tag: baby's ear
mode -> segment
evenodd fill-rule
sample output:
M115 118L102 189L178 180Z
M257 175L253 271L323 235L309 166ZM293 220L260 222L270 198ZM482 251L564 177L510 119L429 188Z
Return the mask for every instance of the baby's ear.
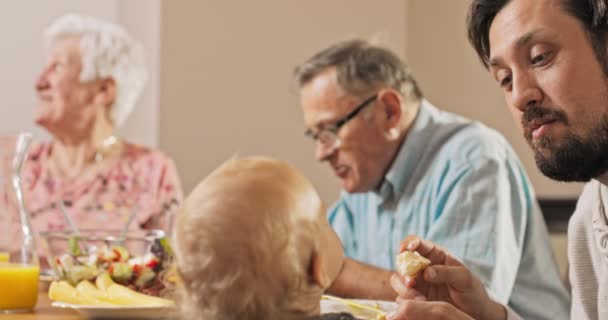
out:
M324 290L330 286L332 281L327 273L325 262L322 255L321 256L318 252L314 252L311 258L309 269L308 267L309 273L309 278L312 283L317 285Z

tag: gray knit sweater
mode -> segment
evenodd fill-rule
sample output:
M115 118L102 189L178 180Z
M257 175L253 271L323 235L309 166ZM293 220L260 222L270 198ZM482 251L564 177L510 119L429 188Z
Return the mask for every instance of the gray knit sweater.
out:
M608 319L608 226L607 222L608 218L600 209L600 185L603 204L608 206L608 189L595 180L586 185L579 200L574 214L569 223L568 232L568 256L570 267L569 276L572 288L572 296L571 319L576 320L585 320Z
M608 208L608 188L595 180L586 185L578 201L576 209L569 222L568 231L568 246L569 278L572 289L572 303L570 316L571 320L608 320L608 218L606 214L607 208L602 213L601 204ZM509 320L519 319L510 309Z

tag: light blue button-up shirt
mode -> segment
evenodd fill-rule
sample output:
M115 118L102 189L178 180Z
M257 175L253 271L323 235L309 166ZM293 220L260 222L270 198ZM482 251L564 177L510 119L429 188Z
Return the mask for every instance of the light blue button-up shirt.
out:
M400 243L407 235L414 234L439 244L458 258L480 278L498 302L507 304L523 317L529 319L567 319L570 301L568 293L562 284L552 253L547 230L528 178L514 151L500 134L484 125L438 109L424 99L413 125L378 191L343 195L330 211L329 221L341 239L347 256L366 263L389 269L395 269L395 257L398 253Z

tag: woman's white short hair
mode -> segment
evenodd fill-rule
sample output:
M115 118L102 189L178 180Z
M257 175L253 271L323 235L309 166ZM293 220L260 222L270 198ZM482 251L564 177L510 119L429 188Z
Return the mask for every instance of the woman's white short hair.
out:
M142 45L135 41L121 26L91 17L78 14L68 14L57 19L46 29L45 36L49 45L67 36L78 36L80 40L82 67L80 78L83 82L106 78L112 78L116 85L116 96L111 109L111 119L116 127L121 126L132 111L138 98L143 90L147 77Z

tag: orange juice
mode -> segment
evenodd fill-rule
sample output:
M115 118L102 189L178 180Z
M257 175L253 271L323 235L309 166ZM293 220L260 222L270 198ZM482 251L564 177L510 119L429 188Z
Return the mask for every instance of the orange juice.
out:
M35 306L37 299L39 275L39 266L10 263L0 263L0 311L7 310L31 309Z
M0 252L0 263L4 262L8 262L9 258L9 253L5 252Z

